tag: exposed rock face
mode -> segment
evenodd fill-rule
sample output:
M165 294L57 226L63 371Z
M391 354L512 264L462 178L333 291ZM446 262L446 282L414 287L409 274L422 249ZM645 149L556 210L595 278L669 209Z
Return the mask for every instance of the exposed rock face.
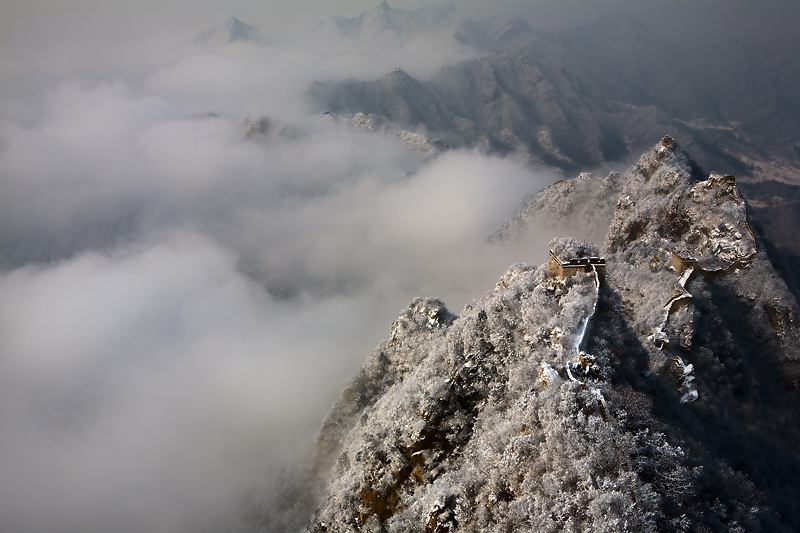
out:
M751 261L756 255L755 238L747 223L745 204L740 198L733 176L722 176L713 173L706 181L692 183L690 166L680 160L681 154L675 152L673 139L666 138L660 142L655 151L644 155L637 164L634 171L627 174L623 190L607 235L605 246L609 253L624 252L637 261L648 259L659 262L663 260L659 255L670 249L686 257L694 257L705 271L725 270L736 264Z
M795 503L800 493L800 435L798 428L799 323L796 303L747 228L746 209L731 178L715 175L700 181L685 154L667 137L623 175L578 178L576 188L602 191L600 208L611 212L604 248L607 283L601 287L593 271L559 279L550 275L546 267L512 266L494 289L456 318L438 299L416 299L393 325L389 339L379 344L328 416L321 430L312 475L320 488L309 531L779 531L800 526ZM535 197L499 238L520 238L530 227ZM678 248L694 255L698 263L676 273L668 254ZM597 253L589 244L558 240L551 244L562 253ZM567 186L561 181L539 195L544 199L561 194ZM563 214L591 211L584 205L574 205ZM602 197L618 199L610 205Z
M432 157L453 147L441 139L429 139L423 134L393 127L382 117L375 115L358 112L352 115L338 115L327 111L319 114L320 118L333 121L354 128L369 132L381 134L393 134L405 143L410 149L427 157Z

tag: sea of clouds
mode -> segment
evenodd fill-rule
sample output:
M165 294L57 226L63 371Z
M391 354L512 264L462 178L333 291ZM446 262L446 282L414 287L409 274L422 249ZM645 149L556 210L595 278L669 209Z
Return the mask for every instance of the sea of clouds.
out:
M235 531L242 528L242 507L251 492L267 490L282 466L303 457L326 410L378 340L387 336L393 319L417 295L441 296L455 312L490 288L512 262L544 262L546 252L536 246L519 251L485 243L485 238L520 206L524 198L556 179L554 175L528 168L523 158L490 156L478 149L452 150L432 159L413 152L395 135L370 134L310 115L304 93L311 80L382 75L400 65L417 77L475 53L440 35L365 44L314 34L264 47L251 43L203 44L184 34L109 39L73 34L48 41L13 43L3 49L0 103L0 529L7 531ZM280 133L247 138L242 118L264 114L286 127Z

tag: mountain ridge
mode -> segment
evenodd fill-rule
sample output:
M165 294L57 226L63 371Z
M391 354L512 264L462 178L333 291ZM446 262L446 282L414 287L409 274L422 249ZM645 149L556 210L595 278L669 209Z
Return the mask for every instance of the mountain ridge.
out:
M800 129L792 113L776 113L779 108L795 109L800 103L792 89L798 84L791 74L799 69L792 43L722 45L690 48L666 41L632 17L616 13L574 29L555 32L535 30L519 17L502 25L496 18L482 23L464 22L454 34L460 41L485 51L490 55L448 66L431 80L420 80L443 102L460 102L447 78L453 76L453 71L475 69L475 63L489 64L495 71L494 54L513 57L519 68L543 72L553 88L541 97L524 96L523 87L507 74L493 76L502 82L495 100L502 96L526 110L531 104L542 106L550 97L556 97L562 112L592 111L583 121L602 131L603 144L627 146L627 151L583 162L571 166L564 161L551 163L570 172L588 170L587 165L616 161L642 151L667 131L686 145L702 165L725 172L758 172L750 160L767 162L770 157L785 160L798 169L797 153L790 143ZM421 119L396 116L373 101L362 106L357 96L344 100L337 94L335 82L311 86L310 97L317 111L377 113L407 126L423 123L431 130L436 127ZM514 148L500 139L499 129L479 120L474 129L487 135L499 150ZM524 147L536 158L546 153L532 134L516 135ZM527 126L546 127L552 135L558 124L544 116L530 115ZM390 91L382 96L388 100L409 100L401 91ZM497 104L492 100L475 100L470 110ZM770 146L761 139L765 133L780 140L781 146ZM470 120L457 105L448 110L453 117ZM508 46L508 33L523 34L522 42ZM373 92L370 82L359 82L361 96ZM465 130L457 130L467 144L477 140ZM663 115L653 121L648 107L653 108ZM749 100L760 103L753 109L742 105ZM763 119L765 112L775 115L777 121ZM782 73L779 64L795 65ZM725 88L731 86L743 88L733 93ZM772 84L775 75L784 82ZM725 155L725 150L740 157ZM344 82L352 88L354 81ZM515 132L513 125L503 124Z
M497 153L521 152L535 165L554 167L568 175L604 168L630 160L668 133L690 151L699 166L735 175L752 201L756 226L765 221L761 231L795 295L800 295L800 287L792 273L799 266L800 246L794 236L800 226L785 230L786 213L775 206L785 198L800 199L800 84L800 50L797 42L741 43L694 47L669 42L633 18L616 13L574 29L555 32L536 30L520 19L460 23L454 38L485 52L484 56L444 67L429 79L405 79L406 83L392 83L392 72L376 80L318 81L309 86L308 97L312 111L352 115L359 112L383 117L400 129L423 130L456 146L484 146ZM775 187L758 185L774 181L786 184L783 197L774 196ZM794 200L783 206L797 213Z
M416 298L393 324L389 338L378 345L323 422L311 468L293 482L292 500L261 509L265 532L305 509L315 508L308 531L496 531L520 528L530 530L789 531L800 523L794 504L800 467L796 413L800 400L800 323L797 303L774 271L755 234L748 232L747 211L731 176L701 174L671 138L665 137L624 174L614 173L602 180L585 174L578 179L585 192L574 203L593 203L596 198L613 198L603 249L603 276L590 264L567 276L550 266L512 265L493 289L457 316L436 298ZM592 243L557 238L550 245L558 256L600 253ZM514 228L494 236L499 240L519 239L539 229L534 218L520 216ZM566 180L540 192L539 197L552 199L571 194ZM563 220L574 218L577 208L550 210ZM576 225L597 224L594 218L578 219Z

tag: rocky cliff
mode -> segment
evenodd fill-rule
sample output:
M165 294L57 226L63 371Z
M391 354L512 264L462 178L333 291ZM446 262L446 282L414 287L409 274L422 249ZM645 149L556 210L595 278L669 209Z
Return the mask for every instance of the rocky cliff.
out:
M567 275L543 266L513 265L489 293L456 316L438 299L416 298L393 324L388 339L379 344L328 415L319 434L315 456L303 482L284 505L294 504L293 519L299 522L315 507L309 531L781 531L799 527L800 517L794 505L800 493L800 432L797 418L800 351L797 304L771 266L747 220L747 209L731 176L700 176L687 155L667 136L624 174L613 173L601 180L588 175L555 184L535 197L493 238L513 241L536 229L540 206L552 223L569 222L575 227L604 221L607 232L602 248L567 238L550 243L559 256L605 256L604 283L593 265ZM570 198L569 190L577 189L573 204L553 201Z

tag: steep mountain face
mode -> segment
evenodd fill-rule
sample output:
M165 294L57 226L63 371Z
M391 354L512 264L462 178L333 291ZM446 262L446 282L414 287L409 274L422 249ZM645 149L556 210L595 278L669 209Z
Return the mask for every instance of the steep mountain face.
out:
M538 231L539 217L549 217L588 233L587 225L603 224L607 231L602 248L568 238L554 240L548 266L513 265L493 289L456 317L437 299L416 298L393 324L389 338L379 344L323 423L306 486L317 490L292 492L293 520L302 520L304 507L316 506L309 531L781 531L800 526L795 502L800 494L800 434L798 422L800 363L798 307L748 226L747 209L731 176L701 174L671 138L665 138L626 172L599 179L589 175L557 183L542 192L492 238L523 241L526 233Z

